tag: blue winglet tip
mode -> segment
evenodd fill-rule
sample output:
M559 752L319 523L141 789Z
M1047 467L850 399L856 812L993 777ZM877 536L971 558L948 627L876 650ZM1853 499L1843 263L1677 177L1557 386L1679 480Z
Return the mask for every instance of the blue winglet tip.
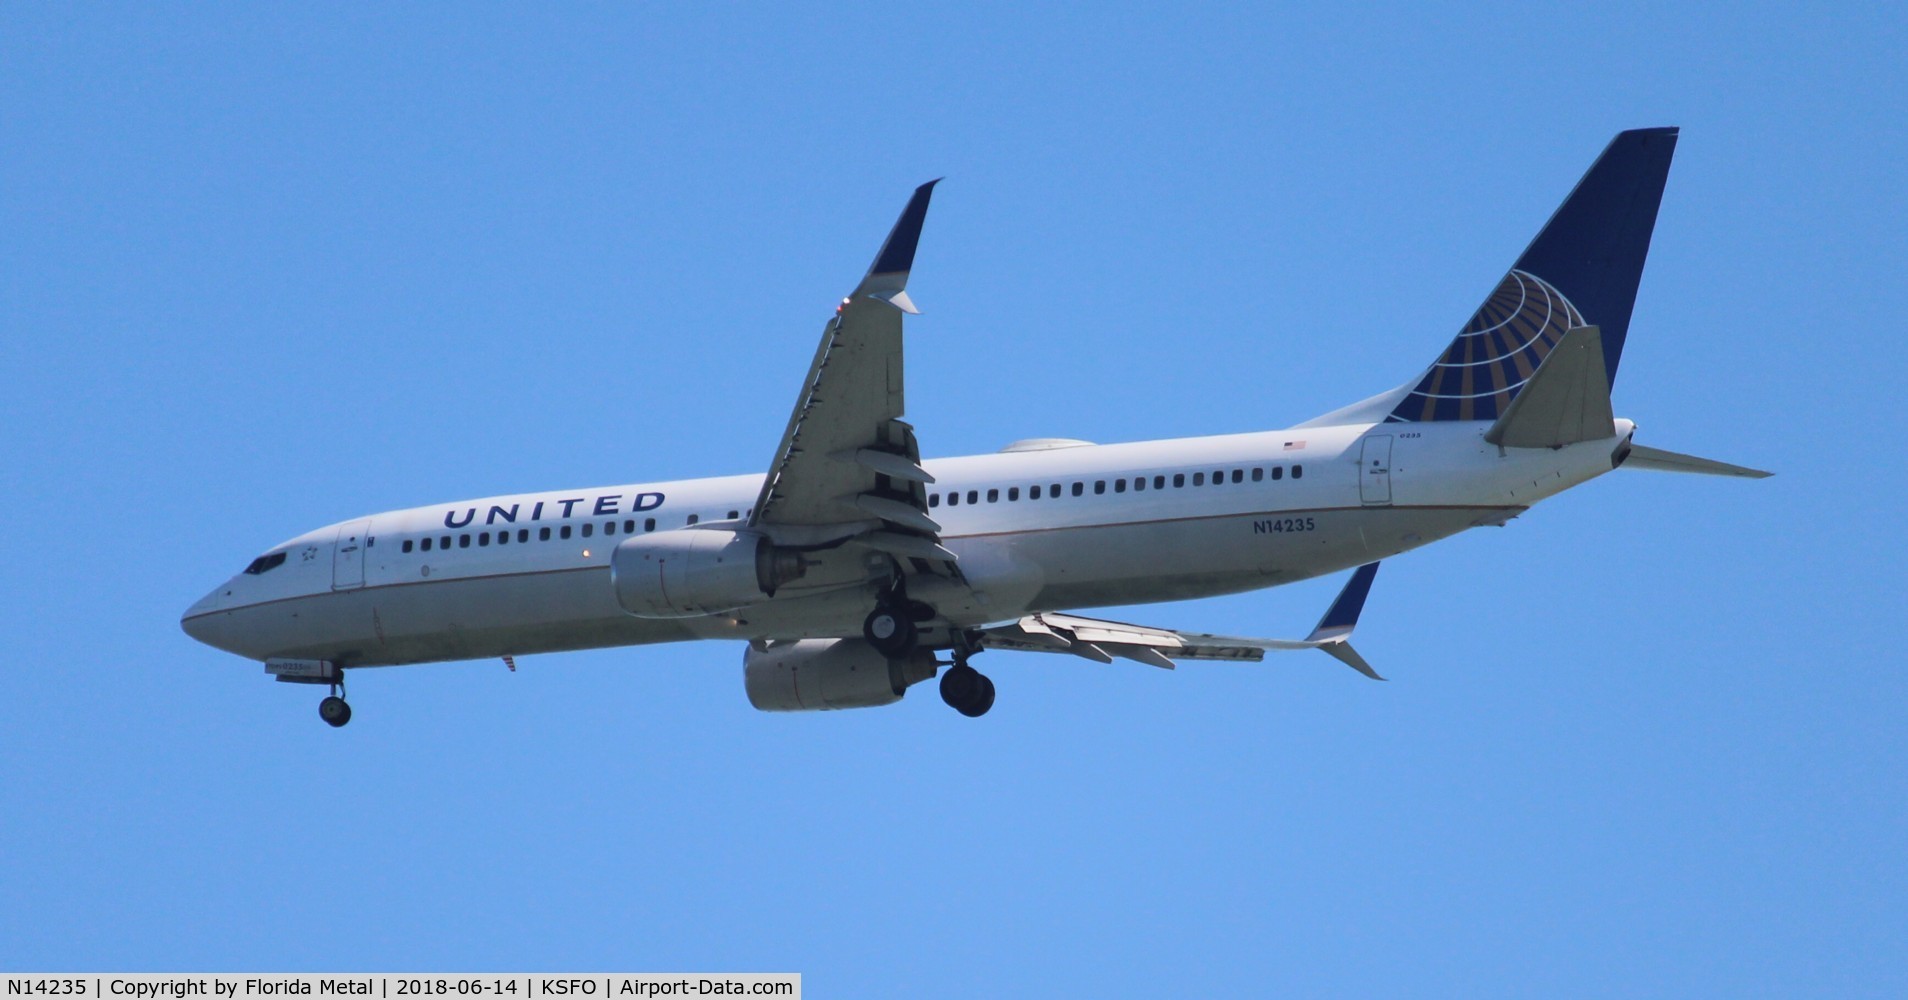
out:
M911 269L933 188L944 178L937 178L918 186L888 237L869 272L875 274L905 272Z
M1337 628L1348 628L1355 625L1361 613L1380 563L1372 562L1358 568L1320 622L1316 631Z

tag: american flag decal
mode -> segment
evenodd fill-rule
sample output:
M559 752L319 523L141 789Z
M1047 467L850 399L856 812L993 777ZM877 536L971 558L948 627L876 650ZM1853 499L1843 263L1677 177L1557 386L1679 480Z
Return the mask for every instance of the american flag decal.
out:
M1283 450L1288 451L1303 450L1306 446L1306 441L1302 440L1296 441L1285 441Z

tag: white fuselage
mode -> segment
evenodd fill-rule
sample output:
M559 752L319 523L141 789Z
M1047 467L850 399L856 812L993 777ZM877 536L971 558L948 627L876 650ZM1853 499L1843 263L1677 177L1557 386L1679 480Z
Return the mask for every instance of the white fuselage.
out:
M1553 449L1500 449L1483 441L1484 422L1368 423L1209 437L1023 451L929 461L931 510L966 582L937 579L918 594L953 628L1010 620L1036 612L1195 598L1273 586L1379 560L1479 525L1498 524L1540 500L1612 469L1612 453L1633 427L1618 420L1616 437ZM753 475L487 498L377 514L311 531L272 549L286 558L263 572L238 574L188 609L182 625L197 639L253 659L312 658L355 668L708 638L779 639L858 635L876 585L810 591L793 584L771 598L730 613L664 620L633 617L619 606L610 581L610 553L627 535L746 520L764 479Z

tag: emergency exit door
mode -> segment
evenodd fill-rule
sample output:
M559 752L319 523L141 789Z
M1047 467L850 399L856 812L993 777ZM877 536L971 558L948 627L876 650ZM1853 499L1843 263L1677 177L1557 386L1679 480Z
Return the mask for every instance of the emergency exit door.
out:
M1393 438L1389 435L1366 436L1362 445L1360 485L1361 497L1363 505L1389 505L1392 500L1390 473L1391 469L1391 453Z

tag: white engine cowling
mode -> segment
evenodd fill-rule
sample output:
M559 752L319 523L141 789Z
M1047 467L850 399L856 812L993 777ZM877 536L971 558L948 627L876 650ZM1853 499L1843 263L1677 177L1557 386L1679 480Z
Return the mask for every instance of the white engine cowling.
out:
M632 615L645 618L683 618L730 611L766 600L782 585L802 576L805 567L798 553L778 549L766 537L750 532L688 528L629 537L615 547L611 560L612 584L619 604Z
M879 706L898 702L909 685L935 677L937 667L932 652L917 649L902 660L890 661L862 639L813 639L776 643L760 649L751 646L745 654L745 689L753 707L765 711L809 711Z

